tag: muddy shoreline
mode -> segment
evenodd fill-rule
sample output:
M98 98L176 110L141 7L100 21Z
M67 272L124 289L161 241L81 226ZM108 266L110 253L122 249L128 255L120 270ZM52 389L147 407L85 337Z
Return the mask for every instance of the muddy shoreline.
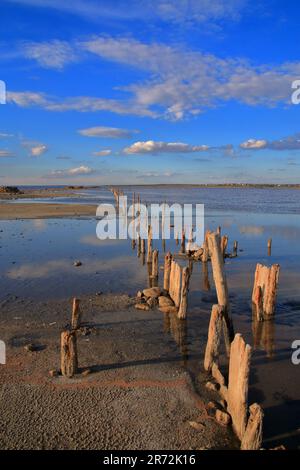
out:
M231 430L217 423L209 414L208 402L217 398L214 393L204 388L205 375L197 377L195 385L183 366L181 354L174 347L174 340L163 332L162 326L167 319L157 310L146 312L136 311L133 307L134 300L126 295L92 295L82 297L83 324L78 336L79 360L80 373L72 379L49 376L49 369L59 369L60 353L60 333L70 322L71 299L41 302L11 297L1 303L0 337L7 343L7 365L1 366L0 385L0 408L2 423L0 430L0 449L169 449L238 449L238 443ZM23 347L33 343L38 349L29 353ZM85 375L87 368L91 373ZM197 386L198 394L194 393Z

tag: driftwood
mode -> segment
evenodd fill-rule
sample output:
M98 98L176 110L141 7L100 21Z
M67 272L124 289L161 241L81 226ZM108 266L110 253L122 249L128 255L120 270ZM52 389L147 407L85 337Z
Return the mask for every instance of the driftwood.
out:
M279 275L280 267L277 263L269 267L259 264L257 264L255 274L253 290L252 295L253 311L258 321L271 318L274 314L275 310L276 297Z
M81 314L79 306L80 306L80 299L74 297L73 302L72 315L71 326L74 331L80 327L81 318Z
M242 334L236 334L231 346L229 368L228 397L228 411L230 414L232 419L233 429L241 441L245 433L247 421L248 397L248 388L251 353L251 347L245 343L241 335Z
M76 373L78 368L77 345L76 331L65 331L61 333L61 371L62 375L69 378L73 377Z

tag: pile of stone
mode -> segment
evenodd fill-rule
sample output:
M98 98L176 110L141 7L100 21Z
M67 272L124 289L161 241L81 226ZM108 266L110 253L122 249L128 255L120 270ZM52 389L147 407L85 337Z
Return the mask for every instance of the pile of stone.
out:
M177 313L177 309L174 304L167 291L158 287L150 287L152 288L147 288L137 293L137 302L134 307L139 310L149 311L151 309L158 307L161 312L166 313Z

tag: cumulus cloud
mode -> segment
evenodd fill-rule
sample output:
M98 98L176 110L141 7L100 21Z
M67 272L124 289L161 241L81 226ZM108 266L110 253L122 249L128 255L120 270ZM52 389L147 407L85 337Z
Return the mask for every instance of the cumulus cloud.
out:
M243 143L239 146L244 149L258 149L256 150L265 149L276 150L280 151L289 150L300 150L300 133L294 134L296 135L286 137L282 139L270 141L266 140L260 140L250 139Z
M93 151L93 155L96 156L107 156L111 154L113 152L109 149L105 149L100 151L94 152Z
M111 127L97 126L98 127L94 127L78 130L79 134L83 136L91 137L110 138L129 138L133 135L132 134L137 132L139 131L131 131L126 129L116 128Z
M34 146L30 149L31 156L36 157L38 157L44 154L48 149L48 147L46 145L42 144Z
M54 170L48 175L45 176L48 178L59 178L72 177L88 175L92 174L96 171L95 170L89 167L82 165L82 166L74 168L67 169L61 170Z
M209 147L205 145L201 145L193 146L188 144L177 142L173 143L161 142L157 142L150 140L151 141L140 142L136 142L129 147L125 148L123 153L130 154L144 154L151 153L149 154L158 153L193 153L205 151L209 149Z
M266 148L267 144L267 142L266 140L262 140L250 139L240 144L240 147L243 149L259 149Z

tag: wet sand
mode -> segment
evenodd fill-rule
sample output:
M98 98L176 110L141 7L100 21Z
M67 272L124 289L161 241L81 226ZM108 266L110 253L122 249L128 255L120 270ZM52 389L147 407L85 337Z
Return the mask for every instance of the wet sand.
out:
M49 376L49 369L59 369L60 353L60 333L67 325L70 319L71 303L70 299L41 302L11 296L1 303L0 337L7 343L7 364L1 367L0 412L1 416L0 449L183 449L221 449L238 448L238 444L230 429L220 425L209 415L207 403L218 396L204 388L205 375L196 377L198 395L189 375L183 366L180 353L173 349L173 342L162 332L161 323L167 320L158 310L146 312L136 311L133 307L134 300L126 295L93 295L82 297L83 328L78 334L78 344L80 373L72 379ZM30 342L37 347L37 351L27 352L23 347ZM92 372L86 376L82 374L89 367Z
M0 203L0 220L27 219L59 218L89 216L96 216L97 205L72 204L36 203L24 203L20 204L12 203Z

